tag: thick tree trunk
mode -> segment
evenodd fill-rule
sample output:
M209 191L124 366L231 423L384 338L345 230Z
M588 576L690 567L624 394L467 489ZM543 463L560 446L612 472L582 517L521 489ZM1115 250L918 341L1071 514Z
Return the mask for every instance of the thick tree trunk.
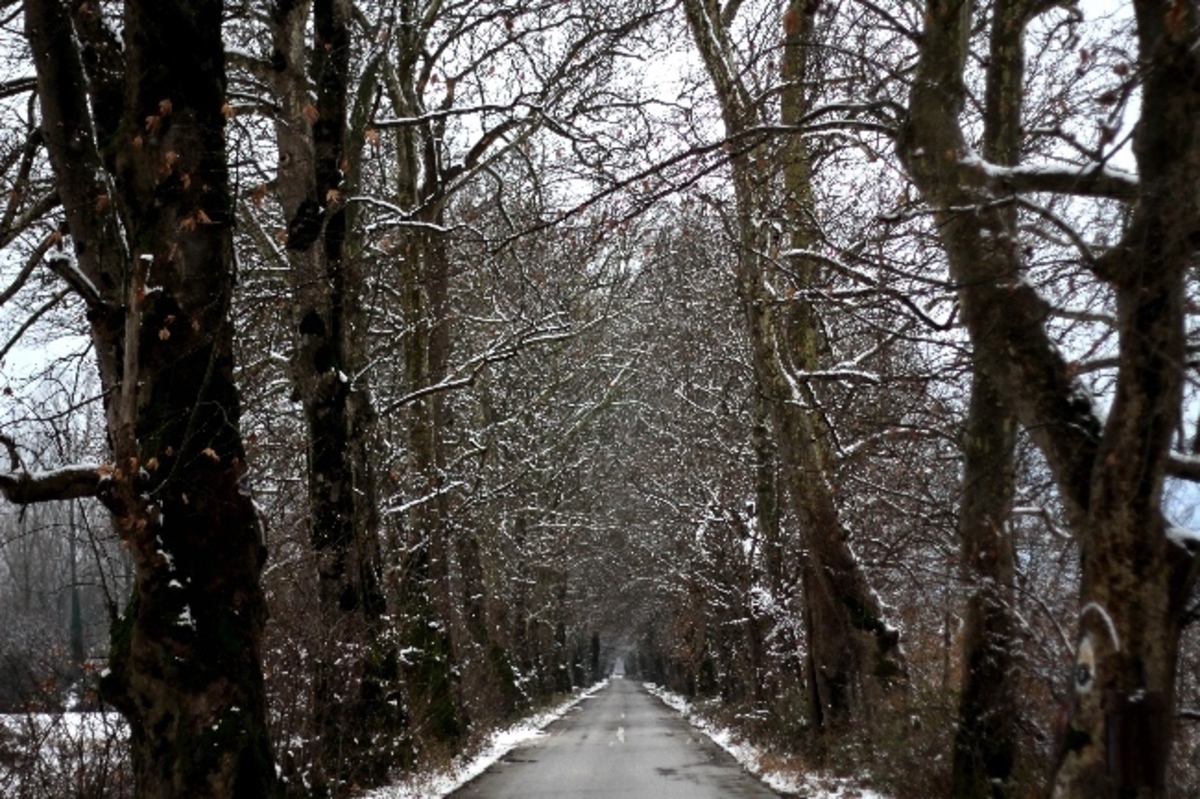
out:
M444 396L436 387L444 378L448 359L448 321L446 317L447 268L444 243L437 240L438 234L418 230L411 232L399 268L403 311L409 333L402 342L406 384L410 392L429 391L405 410L409 470L417 496L407 516L410 555L400 601L405 624L404 643L414 651L405 670L413 724L439 744L457 744L466 724L457 689L455 648L449 625L454 618L451 586L448 505L446 494L444 453L441 435L444 423Z
M232 215L224 144L225 75L221 34L222 4L213 0L131 0L125 4L124 107L114 112L116 74L99 75L90 99L76 43L96 33L93 7L81 6L75 31L65 5L54 0L29 0L25 21L36 63L48 149L82 275L76 287L88 301L105 397L108 432L115 457L102 494L134 559L134 596L113 630L110 666L100 684L104 695L129 721L136 792L139 797L271 797L276 791L275 771L268 740L260 652L265 606L258 579L265 555L258 516L240 484L245 468L233 371L229 306L233 286ZM110 40L107 55L119 60L119 48Z
M880 608L846 542L829 479L828 434L819 415L816 398L797 375L817 366L819 339L816 311L806 300L795 300L786 318L779 317L768 283L769 232L761 227L772 201L770 170L781 165L766 162L764 148L748 145L731 159L736 205L739 254L737 272L739 292L749 328L752 365L771 416L783 478L805 542L803 566L810 708L818 729L837 731L864 717L872 687L884 688L904 674L897 647L898 635L883 622ZM762 111L754 106L733 65L725 20L716 4L702 0L684 2L688 20L722 108L727 136L741 136L756 124ZM785 84L782 122L795 124L802 114L806 56L815 6L795 1L785 11ZM780 149L786 194L785 203L793 250L808 246L812 202L808 153L798 137ZM817 277L816 264L800 256L793 265L803 289Z
M979 359L974 360L971 398L963 440L964 466L959 523L964 578L971 591L966 606L963 641L963 670L953 764L954 796L966 799L1002 799L1014 766L1018 722L1017 695L1016 623L1013 612L1014 553L1008 527L1013 498L1016 420ZM1025 3L1021 0L997 0L994 5L985 100L984 156L993 163L1014 167L1020 160L1024 56ZM1009 230L1018 229L1015 205L1004 211Z

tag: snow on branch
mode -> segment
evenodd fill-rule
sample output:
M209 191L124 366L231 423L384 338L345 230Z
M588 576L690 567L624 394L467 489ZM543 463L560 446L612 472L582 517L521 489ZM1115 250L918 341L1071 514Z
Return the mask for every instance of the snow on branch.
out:
M1104 165L1079 167L1075 166L1023 165L1008 167L988 162L973 152L959 160L959 168L963 173L964 183L990 186L1014 193L1034 193L1041 192L1127 200L1134 199L1140 184L1136 175Z
M372 127L379 129L409 127L449 118L476 114L495 113L501 114L510 113L518 109L538 110L539 106L523 100L519 100L512 103L502 104L481 104L469 107L445 108L412 117L400 117L377 119L372 122Z
M24 469L13 440L7 436L0 435L0 443L7 449L10 462L10 473L0 475L0 490L9 502L19 505L26 505L44 502L97 496L103 479L100 468L95 465L73 465L46 472L30 472Z
M1169 540L1176 545L1190 553L1195 554L1200 551L1200 532L1176 526L1172 526L1167 529L1166 534Z

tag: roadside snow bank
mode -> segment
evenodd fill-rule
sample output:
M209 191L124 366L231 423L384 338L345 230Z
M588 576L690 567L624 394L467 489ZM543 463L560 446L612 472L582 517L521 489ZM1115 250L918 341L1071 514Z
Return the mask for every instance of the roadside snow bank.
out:
M733 757L748 771L773 790L783 794L801 796L811 799L888 799L884 795L864 788L852 781L822 774L783 770L768 770L763 764L765 752L740 738L737 733L727 728L717 726L695 712L690 702L682 696L666 690L652 683L642 683L647 691L678 712L694 727L702 732Z
M580 692L552 709L533 715L510 727L492 732L488 741L477 754L469 758L456 758L448 770L410 775L395 784L366 793L362 799L441 799L477 777L513 749L546 734L544 728L567 713L574 706L607 686L608 679Z

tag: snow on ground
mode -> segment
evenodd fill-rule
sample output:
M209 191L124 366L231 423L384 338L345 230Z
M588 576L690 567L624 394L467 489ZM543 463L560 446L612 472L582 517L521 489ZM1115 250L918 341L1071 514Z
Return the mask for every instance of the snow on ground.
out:
M740 739L736 732L716 725L697 713L687 699L652 683L642 683L647 691L681 714L692 726L702 732L733 757L748 771L773 790L783 794L800 796L812 799L888 799L884 795L864 788L852 781L822 774L791 771L768 770L763 766L764 752L751 744Z
M456 758L448 770L406 776L399 783L367 793L362 799L441 799L481 774L511 750L546 734L544 728L567 713L571 708L608 685L606 680L576 694L556 707L533 715L510 727L493 732L479 752L468 758Z
M67 795L68 791L82 795L81 785L90 784L100 788L95 795L102 795L104 786L119 783L119 772L125 762L128 728L116 712L67 712L59 713L0 714L0 797Z
M12 734L31 735L43 740L55 734L74 739L86 737L96 739L118 736L124 737L127 733L124 722L116 712L64 712L62 713L36 713L0 715L0 727Z

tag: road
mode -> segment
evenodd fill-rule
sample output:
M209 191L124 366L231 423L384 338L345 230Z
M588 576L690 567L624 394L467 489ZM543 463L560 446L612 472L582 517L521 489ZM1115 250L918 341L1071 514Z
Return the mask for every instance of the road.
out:
M690 727L678 714L642 690L640 683L616 678L607 687L573 709L566 717L547 728L547 735L509 753L480 777L451 795L455 799L574 799L586 797L643 797L647 799L778 799L778 795L763 786L703 734Z

